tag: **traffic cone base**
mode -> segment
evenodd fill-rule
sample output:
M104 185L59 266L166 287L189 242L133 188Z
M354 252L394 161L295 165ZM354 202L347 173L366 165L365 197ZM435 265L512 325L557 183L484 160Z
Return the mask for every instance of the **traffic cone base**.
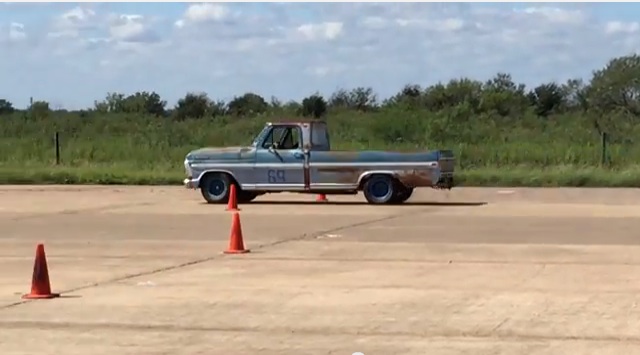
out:
M232 183L230 186L230 193L227 206L225 211L230 211L235 212L241 210L238 208L237 201L237 196L236 185Z
M239 214L237 211L233 213L231 230L229 240L229 245L228 249L223 252L226 254L238 254L247 253L251 250L245 249L244 245L242 232Z
M60 297L60 294L56 293L51 293L49 294L45 294L41 295L37 294L26 294L22 295L21 299L48 299Z
M222 252L225 254L241 254L248 253L251 251L248 249L245 249L241 250L226 250Z
M22 296L23 299L47 299L59 297L60 294L51 292L51 288L49 279L47 262L43 244L38 244L36 250L36 254L33 271L32 279L31 292Z

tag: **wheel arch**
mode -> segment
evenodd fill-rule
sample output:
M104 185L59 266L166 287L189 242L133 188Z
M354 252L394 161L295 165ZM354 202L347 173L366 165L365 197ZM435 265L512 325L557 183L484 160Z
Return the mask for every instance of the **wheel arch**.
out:
M217 173L222 173L228 175L230 179L231 183L235 184L238 189L242 188L234 174L230 171L225 169L208 169L210 170L203 171L200 175L198 179L199 183L199 187L201 187L200 181L201 182L209 175Z
M362 190L367 180L374 176L379 175L384 175L389 176L395 180L399 182L396 172L389 170L375 170L371 171L368 171L363 173L359 176L358 183L358 190Z

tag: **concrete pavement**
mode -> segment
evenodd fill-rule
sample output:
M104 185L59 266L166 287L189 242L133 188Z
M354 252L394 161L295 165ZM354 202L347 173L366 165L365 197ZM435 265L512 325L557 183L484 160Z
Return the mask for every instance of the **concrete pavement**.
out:
M246 354L420 354L615 354L640 352L640 249L638 245L640 225L639 193L632 189L455 189L449 192L430 190L418 191L406 206L368 206L361 196L330 196L331 204L316 204L313 196L283 194L260 197L256 203L240 206L245 243L253 252L243 255L220 255L227 246L231 216L223 207L203 204L197 192L171 187L21 187L1 186L0 191L0 354ZM35 244L45 242L52 287L66 297L52 300L23 302L19 295L29 291Z

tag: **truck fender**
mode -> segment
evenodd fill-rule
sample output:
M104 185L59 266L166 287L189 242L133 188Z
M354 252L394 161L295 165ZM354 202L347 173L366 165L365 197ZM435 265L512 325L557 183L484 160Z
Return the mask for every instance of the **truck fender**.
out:
M199 185L200 181L208 174L215 173L224 173L228 174L233 182L240 188L242 188L241 187L237 179L234 174L230 171L225 169L209 169L204 171L198 176L197 180Z
M395 178L397 178L397 174L393 171L389 170L375 170L371 171L367 171L361 174L358 179L357 184L358 182L358 188L362 188L362 184L369 176L378 174L383 175L389 175Z

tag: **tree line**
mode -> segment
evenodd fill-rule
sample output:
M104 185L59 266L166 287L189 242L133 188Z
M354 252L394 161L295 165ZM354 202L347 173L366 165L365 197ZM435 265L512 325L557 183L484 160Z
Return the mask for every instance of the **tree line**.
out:
M523 84L515 82L509 73L498 73L491 79L484 82L467 78L459 78L425 87L415 84L406 84L396 95L381 100L372 88L358 87L350 90L340 89L328 97L315 93L299 101L282 102L273 96L269 101L258 94L248 92L227 102L210 99L206 93L188 93L172 107L155 92L138 92L127 95L120 93L109 93L103 100L95 101L93 107L77 111L51 110L47 101L34 101L27 110L16 110L8 100L0 99L0 116L18 113L28 113L32 116L45 118L53 112L57 114L72 113L85 117L94 115L123 114L149 115L177 120L186 120L220 116L243 117L253 117L266 114L275 115L279 114L321 118L335 111L375 112L390 109L410 111L440 112L444 110L465 111L469 116L477 115L489 116L493 118L516 118L525 114L547 119L557 114L578 113L593 116L592 124L600 131L602 124L612 124L605 118L612 115L620 119L635 121L640 115L640 55L634 54L611 59L604 67L594 71L589 82L574 78L563 83L549 82L530 89Z

